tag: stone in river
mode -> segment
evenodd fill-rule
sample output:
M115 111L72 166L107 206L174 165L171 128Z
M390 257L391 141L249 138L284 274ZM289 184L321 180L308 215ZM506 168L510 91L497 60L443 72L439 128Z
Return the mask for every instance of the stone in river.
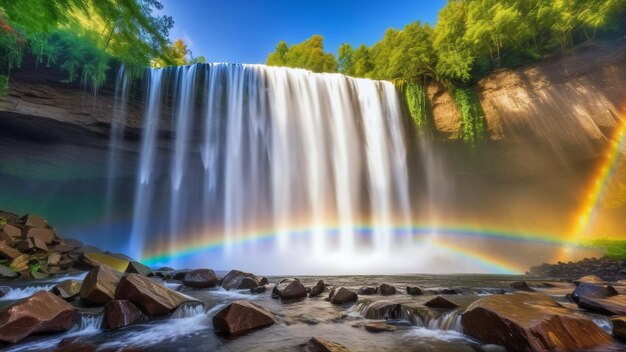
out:
M145 276L152 276L153 274L152 270L148 267L136 261L130 261L125 271L127 273L134 273L139 274Z
M335 288L331 291L329 295L329 299L332 304L344 304L356 302L358 300L358 296L355 292L343 287L338 287L340 288Z
M9 237L16 238L20 237L22 233L22 230L16 226L10 224L6 224L2 229L2 231L8 235Z
M375 333L382 332L386 332L395 331L396 327L395 326L384 323L378 322L372 322L374 323L369 323L365 324L365 329L369 332Z
M231 270L221 281L221 285L224 289L229 290L249 289L260 285L259 281L254 274L237 270Z
M414 296L421 295L423 294L423 291L418 287L407 287L407 294Z
M250 292L254 294L260 294L266 292L267 288L266 286L258 286L250 289Z
M4 278L8 278L10 279L15 278L18 276L16 272L5 266L0 264L0 277Z
M0 242L0 256L1 256L8 259L14 259L22 255L22 253L15 249L2 242Z
M279 298L283 300L287 300L303 298L307 296L306 288L302 284L298 279L284 279L278 284L274 287L272 293L272 298Z
M378 320L387 319L399 319L401 312L401 304L391 301L381 300L369 304L365 310L363 315L367 319L374 319Z
M215 287L218 281L217 277L214 271L210 269L197 269L186 273L182 281L185 286L196 288L206 288Z
M361 295L374 295L378 293L378 287L362 287L358 290L358 294Z
M121 273L126 271L130 261L109 254L92 252L86 252L83 256L83 260L84 264L94 267L98 265L105 265Z
M432 308L451 309L455 309L460 307L460 305L459 304L448 297L440 296L438 296L434 298L425 303L425 306Z
M611 318L613 336L623 341L626 341L626 317L624 316L617 316Z
M114 329L123 327L147 320L147 316L142 312L132 303L126 300L112 300L105 305L104 312L104 326L109 329Z
M510 284L511 287L519 291L533 292L534 290L530 288L526 282L524 281L517 281Z
M172 290L164 286L149 278L136 274L131 273L123 277L117 286L115 294L116 299L124 299L130 301L139 307L142 311L150 316L164 315L172 312L180 305L187 302L194 302L195 299Z
M75 298L79 295L82 286L82 282L77 280L66 280L52 288L51 292L65 300L71 300Z
M75 309L62 299L47 291L41 291L5 309L0 312L0 341L11 343L15 343L30 335L38 333L45 333L69 330L74 325Z
M383 283L383 284L380 285L379 289L379 293L384 296L393 295L395 295L397 291L395 287L391 285Z
M576 284L577 285L581 283L600 284L604 283L604 280L595 275L586 275L588 276L584 276L578 279L573 281L575 285Z
M344 346L338 343L327 340L321 337L312 337L304 346L304 350L308 352L350 352L350 350Z
M213 322L216 332L223 333L230 335L236 335L250 331L270 326L275 323L273 315L264 308L254 303L247 301L240 300L233 302L216 314L213 318Z
M613 343L613 339L590 319L562 307L549 296L538 293L520 293L485 297L471 304L462 316L463 331L470 336L487 343L501 345L511 350L520 351L574 350L581 350L595 348L608 345Z
M323 293L325 289L325 285L323 281L321 280L319 280L316 284L316 285L312 287L310 293L309 292L309 297L314 297L318 296Z
M98 265L90 271L83 281L80 293L80 298L85 301L92 304L102 305L115 298L116 288L120 280L120 273L116 272L105 265Z

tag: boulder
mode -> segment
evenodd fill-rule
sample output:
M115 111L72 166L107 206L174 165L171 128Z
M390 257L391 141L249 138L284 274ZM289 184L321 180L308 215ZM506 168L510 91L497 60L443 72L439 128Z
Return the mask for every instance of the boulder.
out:
M284 279L278 284L274 288L272 292L272 298L279 298L283 300L297 299L306 297L307 295L306 289L298 279Z
M535 291L533 289L529 287L527 283L524 281L518 281L511 283L509 286L519 291L531 292Z
M30 256L25 254L23 254L13 259L10 265L10 269L16 272L20 272L25 271L29 269L29 266Z
M5 309L0 312L0 341L11 343L15 343L32 334L70 330L74 323L75 311L73 307L62 299L47 291L40 291L22 301L11 306Z
M47 223L44 219L39 216L32 214L27 214L20 219L24 222L24 226L36 228L47 228Z
M21 237L22 231L20 228L11 224L6 224L2 229L2 231L12 238L17 238Z
M221 285L224 289L229 290L249 289L260 285L259 281L254 274L237 270L231 270L221 281Z
M12 248L3 242L0 242L0 256L12 260L22 255L22 253L17 250L13 248Z
M27 232L27 238L34 238L39 240L45 243L46 244L51 244L55 237L55 232L52 230L44 228L30 228Z
M104 265L98 265L90 271L83 281L79 295L82 300L92 304L102 305L115 298L116 288L120 280L120 273L116 272Z
M131 273L122 278L117 286L115 294L116 299L122 299L130 301L139 307L142 311L150 316L163 315L170 313L183 303L196 301L194 299L163 286L151 279L140 275Z
M380 285L379 289L379 293L384 296L393 295L395 295L397 291L395 287L391 285L383 283L383 284Z
M407 287L407 294L414 296L421 295L423 294L423 291L418 287L409 287L411 286Z
M48 252L49 250L45 242L44 241L39 239L40 238L29 237L28 240L29 241L31 242L31 247L35 249L37 249L41 251Z
M581 283L597 284L601 284L604 283L604 280L595 275L586 275L588 276L584 276L578 279L573 281L575 285L576 284L577 285Z
M239 300L233 302L216 314L213 318L213 324L216 331L230 335L235 335L273 325L275 322L273 315L264 308L252 302Z
M82 282L77 280L67 280L55 286L51 290L51 292L65 300L71 300L77 297L80 293L82 286Z
M538 293L518 293L485 297L471 304L462 316L462 324L464 333L486 343L501 345L511 350L520 351L574 350L583 350L607 345L613 342L612 338L591 320L562 307L549 296Z
M55 265L59 263L61 261L62 257L61 253L55 252L53 252L48 255L47 262L48 265Z
M312 337L306 344L303 349L309 352L351 352L346 347L338 343L329 341L321 337Z
M214 271L210 269L197 269L189 272L184 276L183 283L186 286L196 288L206 288L215 287L218 281L217 277Z
M395 331L396 327L395 326L380 322L376 322L372 323L369 323L365 324L365 329L369 332L375 333L382 332L386 332Z
M613 336L623 341L626 341L626 317L624 316L618 316L616 317L612 317L610 321L611 321L612 325L612 330Z
M335 288L330 292L329 299L332 304L344 304L356 302L358 300L358 296L355 292L350 290L343 287L338 287L340 288Z
M266 292L267 288L267 286L258 286L250 289L250 292L254 294L260 294Z
M572 299L580 308L607 314L618 315L626 315L626 295L619 295L616 289L610 285L603 286L595 284L580 282L570 296Z
M455 302L448 297L440 296L438 296L434 298L425 303L424 305L431 308L450 309L455 309L460 307L460 305L456 302Z
M17 277L18 276L16 272L5 266L0 264L0 276L1 278L12 279Z
M359 295L374 295L378 293L378 287L362 287L357 291Z
M323 281L321 280L319 280L311 289L310 294L309 292L309 297L314 297L318 296L323 293L325 289L325 285Z
M104 327L110 329L114 329L123 327L147 320L147 316L137 308L134 304L127 300L111 300L104 306Z
M130 261L125 271L127 273L134 273L139 274L145 276L150 276L154 275L151 269L143 264L136 261Z
M105 265L119 272L125 272L129 264L129 260L122 259L112 255L108 254L92 252L85 252L82 257L82 261L85 265L94 267L100 265Z
M262 286L267 285L269 284L269 280L265 277L262 277L260 281L259 280L259 285Z
M363 314L364 318L369 319L383 320L384 319L399 319L401 314L401 305L398 303L383 300L374 302L368 305L366 309L364 309Z

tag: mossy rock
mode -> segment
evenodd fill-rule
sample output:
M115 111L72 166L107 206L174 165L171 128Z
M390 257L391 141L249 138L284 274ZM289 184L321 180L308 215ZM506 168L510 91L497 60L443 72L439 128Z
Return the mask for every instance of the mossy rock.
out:
M101 265L105 265L119 272L125 272L130 262L129 260L122 259L108 254L100 253L89 252L84 254L84 260L85 264L92 266Z

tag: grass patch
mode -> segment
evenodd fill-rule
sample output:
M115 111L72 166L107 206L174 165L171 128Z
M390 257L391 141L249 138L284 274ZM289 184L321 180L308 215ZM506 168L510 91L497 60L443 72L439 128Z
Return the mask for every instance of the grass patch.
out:
M587 247L594 248L602 250L606 256L612 259L626 259L626 240L617 240L600 239L587 242L584 245Z

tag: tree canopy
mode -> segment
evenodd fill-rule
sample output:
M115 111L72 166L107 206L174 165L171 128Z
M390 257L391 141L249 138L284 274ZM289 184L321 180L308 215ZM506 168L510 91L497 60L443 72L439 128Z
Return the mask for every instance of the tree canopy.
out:
M278 44L275 51L268 56L267 64L273 66L280 66L304 68L308 69L314 72L336 72L337 68L337 62L334 55L329 53L324 52L323 39L322 35L314 35L300 44L296 44L289 47L286 42L282 41Z

